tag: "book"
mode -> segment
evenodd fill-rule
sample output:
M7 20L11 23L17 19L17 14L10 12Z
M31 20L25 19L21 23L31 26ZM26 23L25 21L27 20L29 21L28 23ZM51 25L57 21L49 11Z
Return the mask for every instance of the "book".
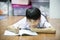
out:
M17 34L13 32L6 30L5 29L4 35L12 36L13 35L21 35L19 36L23 35L27 35L32 36L39 35L37 33L30 30L27 30L23 29L18 31L20 32Z

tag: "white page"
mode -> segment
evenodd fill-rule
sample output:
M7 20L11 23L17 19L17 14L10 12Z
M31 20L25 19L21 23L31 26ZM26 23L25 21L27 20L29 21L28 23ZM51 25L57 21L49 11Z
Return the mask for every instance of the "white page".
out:
M15 35L21 35L25 34L30 35L39 35L35 32L33 32L29 30L19 30L19 32L20 33L16 34L10 31L6 30L4 33L4 35L8 35L8 36L12 35L10 36Z
M19 35L12 32L7 30L6 31L5 29L4 35L9 35L10 36L15 35Z
M39 35L35 32L33 32L29 30L19 30L19 34L21 35L25 34L30 35Z

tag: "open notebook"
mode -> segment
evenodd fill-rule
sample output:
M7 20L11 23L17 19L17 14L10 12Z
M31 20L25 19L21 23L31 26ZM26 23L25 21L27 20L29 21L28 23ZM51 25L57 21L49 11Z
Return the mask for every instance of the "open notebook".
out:
M19 30L19 33L17 34L7 30L5 30L4 35L9 35L7 36L12 35L10 36L15 35L21 35L19 36L24 35L32 35L30 36L39 35L37 33L30 30L26 30L22 29L24 30Z

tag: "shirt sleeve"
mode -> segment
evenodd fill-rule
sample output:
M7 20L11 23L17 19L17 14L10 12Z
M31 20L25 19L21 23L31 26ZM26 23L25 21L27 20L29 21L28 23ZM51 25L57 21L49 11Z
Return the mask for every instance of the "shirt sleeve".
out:
M51 26L51 25L43 15L41 15L41 18L40 27L46 27L47 28Z
M45 22L44 25L44 27L48 28L52 26L49 22Z
M18 26L20 29L20 27L24 27L25 25L26 18L24 16L24 18L13 24L12 26L17 29Z

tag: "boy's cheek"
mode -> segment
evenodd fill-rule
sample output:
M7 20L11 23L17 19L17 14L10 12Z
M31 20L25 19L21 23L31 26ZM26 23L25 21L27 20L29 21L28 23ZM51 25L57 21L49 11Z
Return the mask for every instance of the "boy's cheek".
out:
M28 22L29 26L32 28L36 28L38 26L39 22L35 22L35 23Z

